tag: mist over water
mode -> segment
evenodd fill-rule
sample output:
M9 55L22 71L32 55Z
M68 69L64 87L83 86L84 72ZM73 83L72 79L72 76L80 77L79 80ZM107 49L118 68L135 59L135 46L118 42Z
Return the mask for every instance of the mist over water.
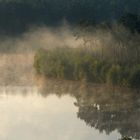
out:
M26 53L30 52L34 52L37 49L41 47L45 48L54 47L61 47L63 46L76 47L80 45L82 43L81 40L76 40L74 36L74 30L70 29L72 28L68 26L62 26L57 28L40 27L32 28L20 36L18 37L6 37L1 39L0 42L0 51L2 52L9 53L13 53L17 52L18 53L22 53L26 52Z
M94 51L100 56L104 52L104 58L109 59L115 59L116 55L120 59L127 58L131 60L131 57L135 57L138 51L138 47L140 43L140 36L136 34L132 36L129 30L122 26L114 24L114 25L111 29L107 28L97 27L99 28L89 27L83 28L77 27L74 28L66 24L59 27L53 28L45 27L36 27L32 28L23 34L18 37L0 37L0 75L1 73L0 81L0 85L26 85L31 84L31 85L35 84L34 80L35 76L35 71L33 67L34 60L34 56L36 52L39 48L49 49L53 48L58 47L84 48L90 51ZM131 49L134 45L136 49ZM114 56L113 52L117 53ZM129 53L131 54L129 57Z
M73 32L72 32L69 27L62 27L55 29L51 29L46 27L42 27L42 28L31 29L31 30L23 34L22 36L18 37L10 38L8 37L0 40L0 75L1 73L0 81L0 85L31 85L35 84L34 81L34 67L33 69L34 58L35 52L40 48L48 48L68 46L69 47L75 47L80 46L82 41L74 39Z

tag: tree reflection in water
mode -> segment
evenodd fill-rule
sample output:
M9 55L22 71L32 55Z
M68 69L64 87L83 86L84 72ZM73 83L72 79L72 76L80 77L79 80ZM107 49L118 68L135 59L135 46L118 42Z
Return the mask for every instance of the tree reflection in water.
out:
M119 140L133 140L131 138L127 137L123 137L123 138Z
M41 79L39 84L40 86L40 93L45 97L49 95L50 93L58 95L60 97L64 95L68 94L76 98L76 102L74 103L78 108L77 117L85 121L85 122L88 126L93 127L98 130L99 130L100 133L105 132L109 135L112 132L116 130L123 136L122 140L130 140L129 136L135 139L140 139L140 95L139 95L135 92L131 91L130 89L126 89L116 88L112 91L110 87L106 87L105 85L96 85L83 83L68 81L43 80ZM127 139L124 138L129 138Z

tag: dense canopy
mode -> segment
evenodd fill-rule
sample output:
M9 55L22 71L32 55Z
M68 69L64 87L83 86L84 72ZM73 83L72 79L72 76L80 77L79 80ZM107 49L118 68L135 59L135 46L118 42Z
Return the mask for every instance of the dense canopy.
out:
M24 31L28 28L33 25L49 25L54 26L59 25L65 20L69 22L70 24L74 25L81 21L85 20L86 21L91 21L95 23L110 22L112 23L119 20L119 21L124 22L126 26L128 25L132 28L139 28L140 20L140 1L138 0L0 0L0 32L3 33L19 33ZM133 20L131 19L135 19L132 24L129 22ZM135 29L139 31L140 31L140 29Z

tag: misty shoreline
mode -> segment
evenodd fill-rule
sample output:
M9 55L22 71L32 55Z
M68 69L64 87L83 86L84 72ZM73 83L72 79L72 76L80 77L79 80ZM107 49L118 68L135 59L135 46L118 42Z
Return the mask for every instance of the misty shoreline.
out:
M109 60L113 62L117 63L117 61L123 65L127 62L129 67L134 61L139 65L138 59L139 57L139 49L138 47L140 43L139 40L140 35L136 33L135 34L131 33L128 29L121 25L115 25L111 29L105 26L96 28L88 25L82 25L74 29L70 26L66 24L67 25L56 28L51 28L47 27L37 28L32 28L21 36L17 37L1 39L0 44L0 49L1 65L0 69L2 77L1 84L5 78L6 83L11 83L6 80L21 81L27 81L28 77L32 77L28 79L33 79L35 74L35 70L33 66L34 62L34 57L38 50L41 49L48 50L52 50L57 48L61 50L62 48L69 49L83 49L89 56L89 52L93 52L94 57L98 57L100 59ZM18 79L14 77L17 75ZM133 46L133 50L131 49Z

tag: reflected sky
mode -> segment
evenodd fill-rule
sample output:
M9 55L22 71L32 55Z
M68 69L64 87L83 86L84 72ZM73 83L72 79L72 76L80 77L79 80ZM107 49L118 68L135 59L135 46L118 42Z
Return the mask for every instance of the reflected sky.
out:
M0 102L0 139L3 140L40 140L94 140L92 139L99 140L118 140L121 136L117 131L113 131L110 135L106 135L105 132L101 133L97 130L86 125L86 123L78 118L77 117L78 107L73 104L77 101L74 97L67 95L60 97L50 94L49 96L45 97L40 94L35 87L24 87L26 88L20 87L9 87L5 89L1 87ZM26 90L26 97L25 95Z

